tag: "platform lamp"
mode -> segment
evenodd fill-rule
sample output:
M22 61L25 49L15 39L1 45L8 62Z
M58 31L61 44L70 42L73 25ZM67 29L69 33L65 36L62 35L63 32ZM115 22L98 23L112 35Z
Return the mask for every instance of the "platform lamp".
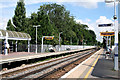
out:
M37 27L40 27L42 25L33 25L33 27L36 27L36 55L37 53Z

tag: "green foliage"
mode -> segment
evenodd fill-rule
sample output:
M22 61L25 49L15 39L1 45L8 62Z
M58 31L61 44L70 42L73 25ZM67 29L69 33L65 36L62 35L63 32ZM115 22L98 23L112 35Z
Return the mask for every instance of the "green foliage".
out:
M11 20L9 20L7 24L7 30L14 31L15 31L15 29L11 22Z
M19 2L18 2L15 10L15 14L13 18L13 22L16 27L14 30L14 28L11 24L11 22L9 19L8 26L12 26L7 28L9 30L13 30L25 32L29 34L30 34L31 38L32 38L31 43L34 44L35 42L36 36L36 29L32 26L37 25L41 25L37 30L38 31L37 36L38 34L38 44L42 44L41 43L42 36L54 36L54 39L52 40L44 40L44 44L51 44L55 46L57 43L58 45L59 37L59 33L62 32L61 37L61 43L67 45L71 44L75 45L77 44L79 45L83 43L83 42L88 44L86 45L92 45L97 44L95 32L91 30L88 30L88 26L83 24L77 23L76 22L74 18L74 16L70 16L70 12L65 9L64 5L59 5L55 3L51 4L45 4L41 6L40 7L37 12L37 13L33 12L29 18L26 18L26 14L24 0L19 0Z
M26 27L26 12L25 7L24 0L19 0L19 2L17 2L17 5L15 9L15 14L13 18L13 23L16 27L16 31L20 31L21 32L22 31L23 33Z

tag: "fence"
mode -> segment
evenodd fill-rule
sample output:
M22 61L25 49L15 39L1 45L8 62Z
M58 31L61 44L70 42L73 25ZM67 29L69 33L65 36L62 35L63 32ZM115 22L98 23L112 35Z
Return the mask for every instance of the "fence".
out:
M64 51L68 49L66 48L70 48L71 50L78 49L87 48L94 47L96 46L89 46L75 45L61 45L60 50L60 51ZM28 45L24 44L20 45L22 44L18 45L18 52L22 52L23 51L27 52L28 48ZM59 45L57 45L54 47L51 45L44 45L43 47L43 51L46 52L48 51L48 48L52 47L57 51L59 51ZM34 44L30 44L30 52L35 52L36 48L36 45ZM41 53L41 45L37 45L38 54L40 51Z

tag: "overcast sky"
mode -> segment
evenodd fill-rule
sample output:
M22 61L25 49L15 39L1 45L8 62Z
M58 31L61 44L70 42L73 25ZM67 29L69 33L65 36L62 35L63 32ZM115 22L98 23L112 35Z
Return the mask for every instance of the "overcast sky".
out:
M102 37L100 36L100 32L107 31L112 31L114 27L102 28L104 27L100 28L99 29L98 24L114 23L114 22L113 18L112 20L114 13L114 8L113 3L106 4L104 1L105 0L25 0L26 10L26 16L29 17L31 13L36 12L37 12L37 11L40 6L40 5L52 3L56 3L62 5L64 5L67 10L69 10L71 15L74 16L76 21L81 23L86 24L89 26L89 29L93 30L97 36L97 40L101 41L102 43ZM8 20L9 20L10 18L11 20L14 15L14 11L18 0L0 0L0 29L4 29L5 31L7 24Z

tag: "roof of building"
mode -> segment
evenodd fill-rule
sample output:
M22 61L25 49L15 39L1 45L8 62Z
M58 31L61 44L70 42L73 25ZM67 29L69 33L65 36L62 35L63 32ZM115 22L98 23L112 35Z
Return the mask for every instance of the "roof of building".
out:
M6 38L10 40L31 40L31 36L30 35L26 33L13 31L3 30L0 29L0 39L5 39Z

